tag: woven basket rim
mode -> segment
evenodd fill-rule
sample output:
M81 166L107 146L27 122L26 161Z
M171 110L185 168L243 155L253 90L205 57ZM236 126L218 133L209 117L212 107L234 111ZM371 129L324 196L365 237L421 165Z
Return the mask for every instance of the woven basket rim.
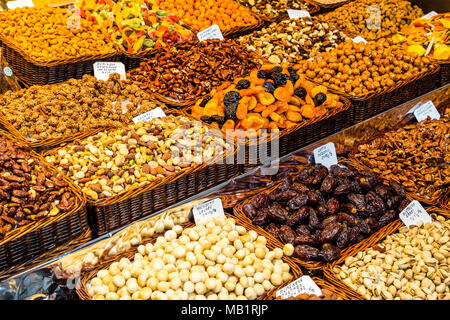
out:
M333 270L335 266L345 261L345 259L340 259L326 265L324 269L324 273L325 279L348 294L349 296L359 300L367 300L367 298L363 296L350 287L337 277L335 272ZM388 236L398 231L401 227L405 226L401 220L397 220L397 225L388 232L386 232L381 238L381 236L376 239L372 239L370 242L368 238L362 241L360 250L358 252L364 251L365 250L376 245L382 241ZM427 211L432 211L432 213L446 217L448 219L450 219L450 212L446 212L435 210L439 208L429 207L428 206ZM354 256L357 252L352 252L354 253L350 256Z
M430 75L436 74L440 69L439 64L429 64L429 70L420 73L408 79L399 81L395 85L371 91L367 94L355 95L349 94L339 90L331 88L326 84L315 81L312 79L307 77L306 79L318 85L322 85L326 87L331 92L337 94L350 100L361 101L365 101L373 98L378 97L384 94L389 93L399 88Z
M225 152L217 155L207 161L200 164L195 164L187 168L184 168L175 173L162 178L157 179L147 184L134 187L128 190L112 196L94 201L88 198L87 201L87 205L98 207L107 206L130 199L150 190L154 189L159 186L165 184L175 181L182 177L205 168L210 165L216 164L219 160L225 160L233 154L234 156L238 153L239 146L233 146L229 145ZM175 114L170 114L175 118L186 117L185 115L177 113ZM54 149L44 152L43 157L47 156L51 151L54 152ZM202 126L206 126L210 129L213 129L207 124L202 123ZM226 142L223 133L221 138ZM111 129L103 129L108 131Z
M46 67L51 67L59 65L72 64L79 62L87 61L92 60L99 60L112 57L120 54L115 48L113 52L107 54L91 55L67 59L63 59L48 61L42 61L36 60L25 53L22 49L17 46L6 37L0 33L0 41L5 46L14 51L19 55L25 60L30 63L37 66Z
M81 300L92 300L87 290L87 284L91 279L95 277L98 271L104 269L108 268L114 261L118 261L122 258L125 257L133 261L134 254L138 252L137 247L132 247L124 252L110 259L106 262L97 265L89 272L83 275L80 282L80 287L76 290L78 295ZM301 269L294 263L290 257L283 256L282 259L285 262L289 264L291 273L294 278L302 275ZM234 218L236 225L243 226L247 229L247 233L252 230L259 232L250 225L248 225L244 222L229 214L224 214L229 218ZM271 297L268 296L269 290L262 295L257 298L257 300L267 300ZM195 225L191 222L186 223L182 224L183 230L191 228ZM163 235L158 235L148 240L147 243L154 243L158 237ZM267 245L268 248L273 250L276 247L272 245L268 238ZM277 287L279 288L287 283L287 281Z
M85 195L81 191L81 189L74 184L69 178L57 170L54 166L50 164L40 155L33 151L30 151L29 154L34 158L40 162L40 164L46 166L51 171L55 174L59 174L66 183L68 183L69 188L76 199L72 209L62 214L59 214L53 217L47 217L43 219L32 222L24 226L12 230L6 234L4 238L0 240L0 246L4 245L9 242L15 240L24 236L29 233L38 229L43 228L60 221L72 215L77 213L85 208L86 203L86 199ZM10 139L15 140L9 134L0 130L0 134Z
M266 15L262 13L257 13L252 11L254 15L257 15L262 21L267 22L273 23L274 22L278 22L284 20L289 19L289 17L287 13L288 8L287 8L282 12L277 13L279 14ZM296 2L309 4L307 5L311 8L306 9L310 14L311 15L318 13L320 10L320 6L312 1L310 0L302 0L300 1L296 1ZM247 7L245 4L243 4L243 5Z

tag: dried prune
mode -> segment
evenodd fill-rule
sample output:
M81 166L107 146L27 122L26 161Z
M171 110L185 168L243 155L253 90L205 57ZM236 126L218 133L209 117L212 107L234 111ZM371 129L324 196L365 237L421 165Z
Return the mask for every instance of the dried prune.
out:
M324 229L322 229L318 239L321 243L325 243L332 242L338 235L341 230L341 224L337 222L333 222L335 223L330 223L326 225Z
M294 91L294 95L302 99L306 97L307 93L306 89L305 89L302 87L297 87Z
M251 203L248 203L243 206L243 211L246 216L251 219L253 219L256 215L257 213L255 208L254 207Z
M205 96L202 100L199 105L200 107L204 107L207 103L207 102L211 100L213 98L209 95L208 95L206 96Z
M310 208L309 213L309 219L308 226L312 229L316 229L319 227L320 223L320 221L317 215L317 212L312 208Z
M291 227L295 227L299 222L303 221L309 216L309 212L310 208L306 206L304 206L288 217L286 223Z
M281 223L285 222L288 215L288 213L280 204L276 203L272 203L268 209L268 216L270 219Z
M402 188L400 184L395 181L390 181L389 183L393 191L398 195L404 198L405 196L406 198L406 193L404 189Z
M246 89L250 87L250 81L245 79L240 79L242 80L239 80L235 87L237 90Z
M287 243L294 244L294 242L296 235L294 231L288 226L286 225L282 225L279 230L279 240L285 244Z
M345 221L342 225L341 230L336 239L336 245L341 249L342 249L348 246L349 240L349 233L350 231L347 223Z
M309 189L308 187L303 184L299 182L294 182L291 187L291 190L293 190L299 193L306 193Z
M301 234L297 236L296 236L294 240L294 244L297 245L308 245L315 246L319 245L319 243L315 237L309 234Z
M318 260L319 258L319 250L315 248L308 245L296 245L294 251L295 256L299 258L300 259L309 261L310 260Z
M397 214L394 210L388 210L385 214L381 216L378 222L379 227L382 227L397 219L398 215Z
M267 92L273 94L276 88L274 84L272 83L274 82L266 81L262 84L262 86L265 90Z
M264 229L273 236L278 239L279 239L279 227L275 224L273 223L269 223Z
M269 79L271 74L270 75L270 71L262 70L258 70L257 73L257 77L263 79Z
M320 92L314 96L313 100L316 107L322 105L327 99L327 98L326 94Z
M309 235L311 234L310 231L306 225L299 225L295 230L295 231L297 234L298 235L306 234Z
M301 194L293 198L288 201L287 206L290 210L297 210L302 207L306 205L308 202L309 197L305 194Z
M223 104L227 107L232 104L237 103L238 103L241 98L239 92L235 91L228 91L224 96L223 100Z
M320 257L324 260L328 262L330 262L336 259L340 256L340 249L337 247L331 244L327 243L325 243L322 248L322 249L319 254Z
M351 226L352 226L356 225L357 221L355 217L344 212L340 212L339 211L338 216L341 221L345 221Z
M327 203L326 206L328 214L332 215L338 212L340 207L339 201L335 198L330 198Z
M275 72L276 73L271 73L271 78L274 82L275 86L277 86L277 87L286 85L287 81L289 78L289 76L283 73L279 73Z
M236 103L231 103L227 106L226 107L224 112L226 120L227 119L235 120L237 119L236 114L237 109L238 105L238 102L234 102Z
M252 204L255 209L261 208L261 207L265 206L268 202L268 197L266 193L260 193L253 198L250 203Z
M331 193L334 189L336 185L336 180L332 175L328 175L322 182L320 189L321 192L327 194Z
M255 217L253 218L252 223L259 226L263 226L267 224L269 222L269 218L268 213L270 212L266 209L268 208L263 208L259 210L258 211Z
M385 211L385 205L383 201L375 192L371 191L370 191L366 194L366 198L367 202L374 206L377 211L381 214L383 214Z

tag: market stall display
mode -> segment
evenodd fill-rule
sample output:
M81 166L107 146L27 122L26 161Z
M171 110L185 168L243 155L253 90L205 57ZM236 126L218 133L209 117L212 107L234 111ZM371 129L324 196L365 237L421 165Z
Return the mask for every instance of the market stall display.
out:
M398 214L409 204L404 191L398 183L391 182L386 186L380 177L368 171L361 171L337 165L331 166L330 170L321 165L314 165L305 168L301 173L292 177L286 177L282 183L251 198L246 200L235 209L235 214L259 227L276 239L279 245L288 244L294 246L294 261L307 268L316 269L323 268L324 264L346 255L353 246L398 219Z
M261 0L238 0L238 2L251 9L251 11L260 16L265 20L270 21L275 21L281 20L288 17L287 10L302 10L307 11L310 15L318 12L320 8L316 5L313 4L308 1L296 0L281 0L277 1Z
M106 269L98 270L83 280L83 286L79 293L83 299L103 300L130 299L156 300L177 299L185 300L189 299L196 300L201 299L218 300L238 299L251 300L261 297L268 291L299 275L298 268L284 256L281 249L272 247L265 237L230 218L222 216L208 220L204 220L196 225L184 229L179 225L157 238L154 242L139 246L137 251L109 265ZM89 279L89 288L86 284Z
M422 9L408 1L404 0L361 0L357 1L352 1L330 12L325 14L320 17L323 21L326 21L338 27L350 37L360 36L366 40L376 40L394 34L414 20L424 15Z
M359 164L371 170L386 179L398 181L412 197L429 204L437 204L438 198L447 193L450 182L450 173L449 162L450 146L448 137L450 132L450 119L448 115L443 115L441 119L427 119L423 121L407 125L394 131L388 132L368 143L359 145L351 156Z
M308 60L313 59L321 52L330 51L346 39L345 34L341 31L332 27L326 22L322 22L316 18L304 18L292 20L284 20L280 22L275 22L260 30L256 30L250 34L242 36L237 40L241 43L245 45L248 49L260 51L261 56L270 62L278 64L283 63L288 63L292 64L297 63L302 60Z
M12 139L3 132L0 141L0 177L0 271L5 271L37 258L51 249L65 244L85 233L87 226L85 199L80 190L76 187L63 175L52 167L30 149L25 143ZM0 273L0 277L5 275Z
M24 7L0 13L0 38L6 60L18 77L28 85L38 84L42 85L64 81L73 78L79 78L84 74L93 73L92 63L97 60L108 61L117 61L119 58L113 46L101 32L95 26L85 19L73 19L72 14L67 9L47 7L42 8L32 7Z
M334 264L327 269L327 277L354 297L352 299L389 300L450 300L450 288L448 284L449 264L449 250L448 237L450 224L447 217L433 214L431 223L420 223L409 227L403 226L395 233L388 235L385 239L374 246L367 248L356 255L347 257L344 263Z
M12 135L36 148L48 148L57 146L65 142L69 142L89 136L102 128L116 128L133 123L132 119L159 106L166 110L166 108L152 101L151 96L129 80L120 80L118 74L114 74L106 81L98 80L93 76L85 75L80 79L71 79L62 83L43 86L35 86L17 91L8 91L0 97L0 107L1 111L0 122Z
M233 0L149 0L161 9L176 14L193 32L197 33L217 23L223 35L226 35L253 29L259 26L262 22L260 18L252 13L250 9Z
M350 99L354 107L354 119L359 122L401 103L406 101L411 93L419 94L435 86L435 77L439 68L426 57L415 57L405 53L400 45L394 45L391 39L384 38L376 41L370 41L366 44L362 42L356 43L350 40L345 41L329 52L320 53L313 61L301 61L294 68L305 74L307 78L316 83L327 86L330 90Z
M260 65L258 61L258 56L232 40L227 39L223 40L191 41L182 43L170 48L164 48L149 58L143 60L139 67L130 71L128 76L139 85L141 89L147 90L163 102L173 105L180 106L192 104L199 98L209 93L214 87L219 86L222 82L232 80L237 77L246 75L252 70Z

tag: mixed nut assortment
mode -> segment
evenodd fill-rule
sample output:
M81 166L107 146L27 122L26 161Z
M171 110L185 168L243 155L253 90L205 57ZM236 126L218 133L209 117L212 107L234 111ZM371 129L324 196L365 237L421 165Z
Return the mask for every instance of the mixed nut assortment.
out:
M263 192L259 194L243 206L243 210L246 216L251 219L253 224L260 226L283 243L295 245L294 256L304 261L322 261L329 262L334 260L340 256L341 250L361 241L381 228L397 219L399 214L409 203L401 186L395 182L385 185L380 177L368 171L359 171L342 166L336 165L331 166L330 170L319 164L305 169L293 178L289 176L283 179L282 183L269 193Z
M304 79L304 76L299 76L294 69L287 66L283 67L276 65L264 65L258 70L253 70L248 77L234 79L233 83L226 82L219 87L212 90L210 94L199 100L192 108L191 113L193 117L214 125L227 132L233 131L233 134L245 133L252 129L256 134L260 129L275 130L293 127L303 121L322 116L332 109L342 107L343 103L339 100L339 96L327 92L327 88L323 86L318 86Z
M115 53L113 46L103 34L97 30L95 26L85 19L73 19L73 14L66 9L49 7L40 8L36 7L24 7L11 10L0 12L0 36L4 38L21 50L28 56L39 62L49 62L57 60L64 60L89 56L95 56Z
M120 127L125 124L132 123L132 119L137 116L153 109L158 106L151 99L150 95L128 80L120 80L118 74L112 74L108 81L97 80L94 76L84 75L82 79L71 79L62 83L43 86L35 86L17 91L9 91L0 97L0 109L6 120L26 138L36 140L71 136L92 129L104 127Z
M445 115L439 120L429 118L423 121L405 126L397 130L388 132L367 144L359 145L355 153L354 157L383 178L401 183L405 190L429 199L435 199L447 192L450 185L450 115Z
M101 269L91 281L88 293L95 300L206 300L253 300L275 287L292 278L290 266L282 260L283 252L279 248L269 250L266 238L236 223L234 219L220 216L199 223L193 227L184 229L180 226L175 226L154 242L139 246L132 262L124 257L118 262L114 262L106 269Z
M450 300L450 248L449 244L450 226L449 220L442 216L432 215L433 222L424 224L420 222L415 226L400 228L398 232L387 236L385 240L379 243L373 248L369 248L353 256L346 257L344 264L335 266L333 270L336 277L367 299L376 300Z
M362 42L356 43L350 40L340 44L332 51L319 54L313 61L301 61L296 67L301 73L305 73L308 78L316 82L338 91L353 95L364 95L374 91L393 86L400 81L405 81L419 74L429 70L430 60L426 57L416 57L408 55L399 45L394 45L391 39L384 38L376 41L369 41L366 45Z
M209 132L208 128L200 123L184 117L168 116L162 119L157 118L147 122L142 122L122 128L101 132L80 141L50 151L45 158L72 179L83 191L89 200L93 201L114 196L134 188L148 184L158 179L166 177L193 165L199 164L223 154L227 151L228 145L221 137Z
M298 0L281 0L277 1L263 0L238 0L238 2L251 9L255 13L262 16L267 19L277 18L281 16L287 16L287 11L285 11L289 9L298 10L304 10L308 11L312 7L309 3Z
M67 182L63 180L62 175L51 169L44 163L30 154L31 148L21 142L2 136L0 138L0 240L4 238L7 233L17 228L22 227L39 220L49 217L53 217L73 209L76 204L76 197L73 190Z
M173 47L165 48L142 62L139 67L130 71L130 79L139 84L142 89L157 93L177 101L195 99L209 93L214 87L218 86L224 81L230 81L237 77L246 75L253 69L259 66L256 55L231 39L222 40L209 40L200 42L190 41L179 44Z
M321 16L321 19L337 26L349 36L352 37L360 36L366 40L375 40L397 33L404 26L408 25L414 20L423 16L423 11L417 6L406 0L359 0L357 1L352 1L332 11Z
M280 22L275 22L266 27L252 33L238 38L239 42L245 45L251 50L258 50L262 56L272 63L278 64L283 63L297 63L302 60L309 60L315 58L318 53L330 51L346 39L344 33L334 28L326 22L322 22L316 18L304 18L293 20L284 20Z

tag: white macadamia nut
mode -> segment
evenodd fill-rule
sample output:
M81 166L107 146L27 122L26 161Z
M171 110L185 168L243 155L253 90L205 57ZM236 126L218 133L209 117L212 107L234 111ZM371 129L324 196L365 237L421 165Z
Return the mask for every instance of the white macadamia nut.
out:
M286 244L285 244L282 250L283 250L284 255L288 256L292 256L294 253L294 246L292 244L288 243Z

